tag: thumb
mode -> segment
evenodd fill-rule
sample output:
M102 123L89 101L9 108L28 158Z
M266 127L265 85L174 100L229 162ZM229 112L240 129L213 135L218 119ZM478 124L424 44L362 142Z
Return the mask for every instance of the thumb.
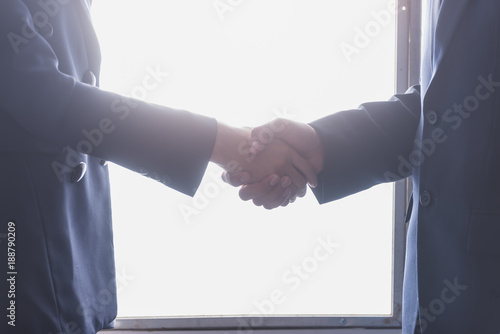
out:
M256 127L252 129L251 134L253 141L261 145L266 145L270 143L275 139L283 139L287 136L292 124L292 121L284 118L278 118L274 120L261 126Z

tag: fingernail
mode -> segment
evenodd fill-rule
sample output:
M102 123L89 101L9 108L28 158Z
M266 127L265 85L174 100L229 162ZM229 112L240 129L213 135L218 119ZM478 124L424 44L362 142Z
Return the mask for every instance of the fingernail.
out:
M270 184L273 187L277 185L280 181L280 177L279 176L275 176L271 179Z
M281 186L284 188L288 188L291 184L291 179L287 178L282 182Z

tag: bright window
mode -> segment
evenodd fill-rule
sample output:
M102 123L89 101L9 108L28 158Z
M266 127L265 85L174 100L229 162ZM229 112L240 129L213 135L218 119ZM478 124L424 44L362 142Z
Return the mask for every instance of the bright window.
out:
M111 165L115 241L119 296L119 316L227 316L260 314L280 316L309 315L390 315L392 311L393 267L393 184L385 184L335 202L319 206L312 193L286 208L268 211L238 199L237 190L220 182L220 169L211 165L194 199L119 167ZM231 125L256 126L280 116L307 122L340 110L355 108L362 102L388 99L394 93L395 35L394 2L379 0L334 1L330 0L99 0L93 4L94 23L101 43L103 58L101 88L122 94L141 98L150 102L212 116ZM157 80L154 88L144 86L142 81L149 76Z

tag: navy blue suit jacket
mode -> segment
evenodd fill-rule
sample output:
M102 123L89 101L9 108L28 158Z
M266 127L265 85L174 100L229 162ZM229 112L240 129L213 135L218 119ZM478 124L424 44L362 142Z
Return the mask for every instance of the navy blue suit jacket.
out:
M89 16L90 0L1 0L0 6L0 258L2 271L0 283L1 333L94 333L110 324L116 317L116 292L108 172L105 161L112 161L156 179L168 186L190 195L196 191L210 157L216 136L216 123L213 119L126 98L98 89L100 58L99 46ZM16 263L8 270L9 252L13 253ZM12 232L15 228L15 242L9 245L7 236L14 241Z
M315 194L322 203L334 200L383 182L394 181L409 176L413 178L413 208L408 230L404 285L403 318L403 334L413 334L417 325L428 334L461 333L498 333L500 329L500 58L500 0L442 0L435 28L430 24L424 24L421 86L411 88L406 94L396 95L390 101L364 104L358 109L337 113L311 123L322 139L326 154L325 170Z

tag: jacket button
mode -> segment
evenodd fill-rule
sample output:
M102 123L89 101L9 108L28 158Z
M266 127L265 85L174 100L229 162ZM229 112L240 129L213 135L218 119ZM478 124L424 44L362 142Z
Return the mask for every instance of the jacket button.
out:
M103 159L100 159L99 162L102 166L107 166L108 165L108 161Z
M54 32L53 26L49 23L39 27L36 27L37 32L46 39L48 39L52 37Z
M429 192L425 191L423 192L422 192L419 199L420 203L423 207L425 207L429 205L431 201L431 196Z
M80 162L73 170L71 176L71 181L74 183L80 182L83 178L86 172L87 168L87 167L86 163L82 162Z
M432 125L436 124L438 119L437 114L435 111L431 111L427 113L427 118L428 122Z
M82 82L92 86L96 86L97 82L97 79L95 75L92 71L88 70L90 71L85 72L85 73L82 79Z

